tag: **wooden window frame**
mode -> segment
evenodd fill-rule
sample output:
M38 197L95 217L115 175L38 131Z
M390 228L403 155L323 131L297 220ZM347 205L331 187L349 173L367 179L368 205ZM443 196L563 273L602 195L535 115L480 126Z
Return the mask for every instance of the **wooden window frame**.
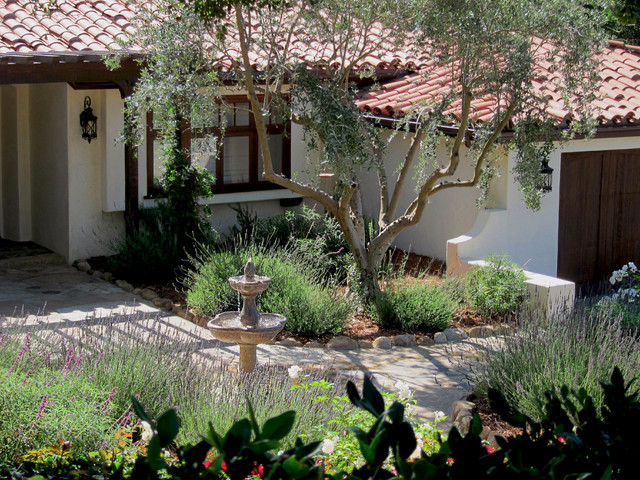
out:
M203 127L191 128L187 120L183 120L181 127L181 143L190 153L192 139L203 138L209 135L218 135L218 142L219 154L216 161L216 171L211 173L217 178L212 186L212 193L225 193L246 192L279 189L284 187L259 179L262 172L258 172L259 158L259 143L253 115L249 112L249 124L244 126L225 126L224 136L220 138L220 127ZM224 141L225 137L247 137L249 144L249 181L242 183L224 183ZM154 140L158 139L160 131L153 127L153 116L150 112L147 116L147 146L146 150L147 162L147 198L152 198L163 195L161 189L154 185ZM282 135L282 174L289 178L291 177L291 155L290 124L267 124L267 135ZM245 95L226 96L224 102L228 104L249 103Z

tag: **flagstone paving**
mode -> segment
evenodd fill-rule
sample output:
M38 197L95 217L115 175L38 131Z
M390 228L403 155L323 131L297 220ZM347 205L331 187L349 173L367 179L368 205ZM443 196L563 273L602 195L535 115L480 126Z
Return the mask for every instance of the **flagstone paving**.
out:
M233 369L237 368L239 346L215 341L208 330L158 308L152 304L103 280L79 271L67 265L33 265L7 267L0 264L0 319L3 315L6 321L24 321L33 326L34 331L41 330L68 338L98 327L107 318L114 315L143 341L149 335L177 336L194 345L197 353ZM367 349L349 350L262 345L258 347L258 363L285 366L298 365L304 369L328 366L334 370L361 377L369 373L381 387L392 391L399 380L406 382L414 392L417 403L416 414L420 419L433 420L435 411L441 411L448 415L453 401L463 398L469 393L469 363L481 356L483 348L492 348L490 342L476 339L452 344L410 347L395 347L390 350Z

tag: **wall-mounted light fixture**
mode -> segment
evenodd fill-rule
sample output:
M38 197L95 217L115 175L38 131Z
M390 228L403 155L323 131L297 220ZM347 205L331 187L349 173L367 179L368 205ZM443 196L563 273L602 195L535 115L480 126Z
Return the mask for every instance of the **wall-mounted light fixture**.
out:
M544 159L541 163L541 168L540 172L542 176L542 184L539 188L543 193L552 192L552 179L553 169L548 164L548 159Z
M89 96L86 96L84 100L84 109L80 115L80 123L82 130L82 138L87 140L90 144L92 139L95 139L97 136L97 117L93 114L93 110L91 107L91 100Z

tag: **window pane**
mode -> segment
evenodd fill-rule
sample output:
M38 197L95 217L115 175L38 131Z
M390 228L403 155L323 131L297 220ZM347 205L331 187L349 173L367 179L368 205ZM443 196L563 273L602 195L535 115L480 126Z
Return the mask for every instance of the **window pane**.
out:
M162 144L161 140L157 139L153 139L153 175L154 179L158 179L161 177L162 173L161 169L162 165L162 152L163 154Z
M236 103L236 119L235 126L249 126L249 103Z
M283 151L283 138L282 134L272 134L268 136L269 149L271 153L273 168L275 173L282 173ZM263 159L261 151L259 153L259 162L258 166L259 170L259 176L260 180L264 180L263 171Z
M213 136L208 136L203 138L196 138L192 139L191 150L192 163L196 164L207 170L209 172L214 175L216 174L217 142L217 137Z
M238 136L240 137L225 137L224 142L224 156L223 161L224 175L223 180L224 184L239 183L249 183L249 151L249 137Z

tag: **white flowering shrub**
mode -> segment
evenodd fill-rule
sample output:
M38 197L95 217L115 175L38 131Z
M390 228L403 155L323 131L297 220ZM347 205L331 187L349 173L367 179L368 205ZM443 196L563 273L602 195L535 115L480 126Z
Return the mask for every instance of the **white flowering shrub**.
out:
M604 297L599 301L598 306L602 308L611 308L612 314L621 316L624 322L628 325L634 327L640 327L640 272L634 262L629 262L620 269L613 272L609 280L613 290L612 294Z

